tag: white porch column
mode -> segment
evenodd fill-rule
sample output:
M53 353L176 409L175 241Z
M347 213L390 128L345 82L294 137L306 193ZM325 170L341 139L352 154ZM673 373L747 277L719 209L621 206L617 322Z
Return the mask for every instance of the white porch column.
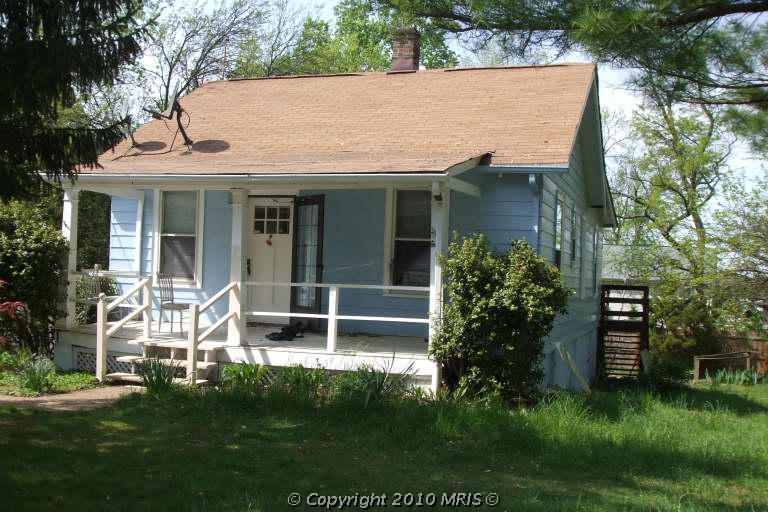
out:
M75 327L76 297L76 285L77 283L75 273L77 269L77 245L78 229L79 189L70 187L64 190L62 225L61 231L64 238L68 241L69 249L67 264L67 283L65 303L66 305L66 312L65 327L70 328Z
M438 256L445 254L449 240L450 189L440 183L433 183L432 189L431 212L431 227L433 243L430 254L430 274L429 313L430 317L429 332L429 342L431 346L435 330L435 320L440 315L442 307L443 277L442 270ZM432 391L437 391L441 381L440 366L436 361L431 384Z
M244 246L245 240L244 232L247 225L246 216L248 214L247 201L248 196L246 191L242 189L231 189L232 211L232 226L230 272L230 282L238 282L237 286L232 289L229 294L229 312L235 311L235 315L228 321L227 340L229 345L245 345L247 341L247 328L245 318L243 314L246 294L243 284L244 280L246 250Z

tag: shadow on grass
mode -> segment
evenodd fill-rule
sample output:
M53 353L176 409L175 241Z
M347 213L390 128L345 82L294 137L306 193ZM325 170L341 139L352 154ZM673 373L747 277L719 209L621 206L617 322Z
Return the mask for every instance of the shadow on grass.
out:
M703 385L687 386L673 386L659 390L650 390L635 383L618 384L614 383L600 390L606 396L618 393L636 397L651 394L655 398L665 403L685 409L702 411L725 410L741 416L753 415L768 412L768 386L763 385L755 386L733 386L711 387ZM609 417L617 418L623 405L619 400L608 400L603 405L604 411ZM761 390L763 397L762 403L745 396L749 391Z

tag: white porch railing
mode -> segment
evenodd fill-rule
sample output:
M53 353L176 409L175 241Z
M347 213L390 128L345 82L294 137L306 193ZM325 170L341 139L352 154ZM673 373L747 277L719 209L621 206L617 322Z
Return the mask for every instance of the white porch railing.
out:
M238 282L231 282L201 305L191 303L190 308L188 334L187 359L187 378L191 385L195 383L197 378L198 346L225 323L240 313L236 309L230 308L229 312L217 320L203 332L199 334L199 316L203 313L215 303L232 290L237 291L239 286Z
M338 333L338 322L342 320L359 321L429 324L431 318L376 316L354 315L339 315L340 289L376 290L383 291L391 291L411 293L429 293L429 287L346 284L312 283L284 283L262 282L245 282L243 286L280 287L295 287L328 288L328 314L318 313L283 312L265 311L244 311L243 315L257 316L327 319L327 330L326 351L332 353L336 352Z
M96 376L99 381L105 381L107 368L107 342L109 337L113 335L128 323L139 315L145 312L143 322L143 334L145 338L151 338L151 318L152 296L151 279L147 277L142 279L120 296L108 303L105 293L101 293L96 304L97 311L96 334ZM107 319L108 313L118 307L128 307L134 310L118 321L109 326ZM125 303L140 291L142 295L142 305L132 305Z

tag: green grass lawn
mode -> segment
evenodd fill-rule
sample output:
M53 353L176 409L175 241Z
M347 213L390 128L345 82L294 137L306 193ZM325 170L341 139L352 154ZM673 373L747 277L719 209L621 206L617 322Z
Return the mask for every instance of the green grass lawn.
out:
M278 402L225 400L213 394L206 397L183 395L164 400L132 395L107 409L76 413L48 412L0 408L0 510L111 511L191 511L214 510L249 511L309 510L308 506L288 507L289 493L335 495L387 493L391 502L395 492L434 493L453 492L499 493L498 510L677 511L768 510L768 385L750 387L701 388L653 396L638 392L600 393L589 399L565 395L523 412L446 403L421 405L411 402L367 410L329 406L319 409Z

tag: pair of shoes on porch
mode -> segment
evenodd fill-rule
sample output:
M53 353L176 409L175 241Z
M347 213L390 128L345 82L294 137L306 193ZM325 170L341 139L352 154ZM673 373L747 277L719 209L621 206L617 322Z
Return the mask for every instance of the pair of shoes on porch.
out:
M300 321L295 324L286 326L281 328L282 329L278 332L267 333L266 337L268 340L277 341L289 341L295 338L303 338L303 325Z

